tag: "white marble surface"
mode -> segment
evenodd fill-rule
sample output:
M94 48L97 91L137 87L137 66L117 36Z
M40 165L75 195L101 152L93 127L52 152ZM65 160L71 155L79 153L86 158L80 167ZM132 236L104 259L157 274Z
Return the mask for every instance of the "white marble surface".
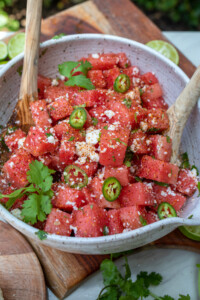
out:
M129 257L129 261L132 272L132 278L134 279L136 274L142 270L150 272L155 271L161 273L164 279L162 285L154 290L157 294L169 294L174 297L178 298L179 293L185 294L189 293L192 300L198 300L197 291L197 271L196 264L200 262L200 255L196 253L182 250L168 249L152 249L140 252L136 251ZM164 32L164 34L194 65L198 66L200 63L200 32ZM103 285L102 282L102 278L100 272L97 272L91 276L76 290L65 299L70 300L95 300L99 292ZM49 300L58 300L49 289L48 294ZM117 266L121 268L124 263L123 259L119 259L117 262ZM0 39L6 35L0 32Z

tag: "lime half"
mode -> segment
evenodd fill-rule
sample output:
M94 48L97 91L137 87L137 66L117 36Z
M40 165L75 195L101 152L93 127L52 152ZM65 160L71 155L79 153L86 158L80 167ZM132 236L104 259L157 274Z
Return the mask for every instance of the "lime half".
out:
M1 61L5 60L8 54L7 44L5 42L1 41L0 42L0 61Z
M153 40L149 42L146 45L160 53L172 61L176 64L178 65L179 61L179 55L176 49L172 45L167 42L160 40Z
M24 51L25 39L25 33L18 33L18 34L14 36L9 40L8 45L8 55L11 60L13 58L22 52Z
M184 235L190 239L197 241L200 241L200 226L182 226L180 227L179 228L179 229L182 233Z
M7 13L3 11L0 11L0 28L4 27L8 22L9 18Z

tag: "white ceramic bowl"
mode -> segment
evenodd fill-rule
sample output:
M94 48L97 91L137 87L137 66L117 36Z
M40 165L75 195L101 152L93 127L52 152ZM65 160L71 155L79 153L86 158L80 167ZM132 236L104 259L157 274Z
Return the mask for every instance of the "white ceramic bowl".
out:
M49 40L41 45L39 65L39 73L46 76L55 77L58 73L57 68L58 64L68 60L76 60L91 53L125 52L133 65L139 66L141 72L154 71L159 80L164 92L164 97L168 104L172 104L185 86L189 79L182 70L173 63L158 53L140 43L123 38L114 36L94 34L83 34L64 37L58 40ZM167 234L176 228L181 225L200 225L200 203L196 193L192 198L188 199L180 218L169 218L129 232L115 235L92 238L81 238L67 237L55 235L48 235L47 239L41 242L44 244L64 251L85 254L98 254L113 253L127 250L139 247L155 240ZM21 77L19 75L17 71L22 65L23 54L17 57L7 64L0 72L0 115L1 123L5 124L11 115L17 101ZM199 107L197 106L191 116L184 131L181 148L189 153L190 161L198 167L200 166L200 140L199 136L200 118ZM18 230L29 237L39 241L35 234L37 230L21 221L16 218L3 207L0 204L0 215L8 222ZM193 215L193 219L188 219L189 215Z

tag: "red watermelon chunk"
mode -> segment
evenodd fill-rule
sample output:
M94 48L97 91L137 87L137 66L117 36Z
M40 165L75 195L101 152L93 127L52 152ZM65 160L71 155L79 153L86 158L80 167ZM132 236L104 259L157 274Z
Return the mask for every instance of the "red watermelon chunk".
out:
M101 89L96 89L94 90L85 90L75 93L74 94L70 102L72 106L75 106L86 105L86 107L92 107L95 105L100 105L104 103L106 98L106 92L108 91Z
M48 215L47 220L45 225L44 230L45 231L49 233L54 234L65 236L70 236L72 231L70 227L71 227L72 222L71 217L71 215L58 209L54 208L53 208L50 214Z
M63 85L59 86L51 86L47 87L44 91L44 99L46 99L49 101L47 102L52 102L58 100L58 99L69 100L73 97L74 94L80 90L80 88L76 87L70 87Z
M151 224L155 222L159 221L159 219L158 215L155 211L151 210L150 209L147 213L146 211L145 218L146 222L147 220L147 224Z
M158 83L158 80L156 76L151 72L147 72L140 76L141 80L144 81L145 84L148 85L152 85Z
M76 129L75 129L69 124L69 120L64 120L59 122L52 128L54 128L56 137L60 140L61 140L63 136L67 137L70 140L75 142L76 141L85 141L85 129L80 130Z
M122 233L124 228L123 227L122 222L120 218L120 210L118 209L112 209L107 212L108 217L108 221L109 235L118 234L118 233Z
M101 105L101 106L94 107L89 110L89 113L92 117L97 119L99 121L97 122L108 123L106 122L110 123L110 119L107 115L106 112L108 109L105 105Z
M140 208L137 206L132 206L130 207L124 207L119 209L120 220L121 220L124 230L128 231L142 227L141 218L142 215L141 214Z
M138 182L136 183L130 184L122 189L119 199L122 207L128 207L136 205L140 205L149 206L155 205L154 197L153 192L152 184L151 183L147 184L147 183Z
M68 116L72 113L73 109L73 108L69 103L67 100L60 98L62 99L58 99L58 100L51 103L47 106L48 111L53 121L57 121L64 118Z
M107 103L108 111L111 111L111 117L109 118L112 122L118 122L123 126L127 126L131 124L131 119L130 115L129 110L124 103L120 101L111 100ZM107 115L109 115L108 113Z
M50 165L52 161L51 156L51 154L47 153L48 154L44 154L38 157L37 159L43 163L44 165L49 166Z
M179 176L178 174L178 179L176 185L176 190L185 195L189 196L193 195L193 194L196 190L197 189L197 185L198 181L196 175L193 171L186 169L180 169Z
M72 217L73 215L73 226L75 234L75 236L80 237L93 237L102 236L103 234L104 227L108 225L106 210L103 209L99 207L95 204L87 204L82 208L73 212Z
M90 188L92 193L94 196L94 200L99 207L104 208L119 208L120 206L119 200L117 198L115 201L111 202L106 200L103 195L102 191L103 183L98 177L94 177L91 182L90 184Z
M143 88L143 92L141 96L143 103L145 103L149 100L155 99L161 97L162 97L163 93L162 89L159 83L155 83L155 84L149 86L145 86L145 88Z
M130 67L123 69L123 73L129 76L130 78L137 77L140 75L140 71L138 67L136 66L130 66Z
M149 111L148 109L147 119L147 123L148 129L146 129L150 132L158 132L163 131L168 129L170 125L169 123L169 119L167 114L166 111L165 111L161 109L150 109Z
M69 138L65 136L62 137L64 138L62 138L59 150L59 158L60 162L62 162L65 166L72 163L76 158L76 154L75 143L74 141L69 141Z
M85 61L87 60L88 61L92 64L92 70L106 70L111 69L118 64L120 60L119 57L116 56L116 54L110 53L106 54L93 54L89 55L87 58L81 58L80 61L82 60Z
M24 143L24 148L34 156L36 157L40 156L49 152L51 153L55 151L59 144L58 140L55 135L55 132L53 128L41 127L31 127Z
M8 182L12 184L14 188L18 188L25 187L28 183L27 176L27 172L29 169L29 164L34 160L30 153L23 149L20 149L16 151L4 165L3 168L3 172L4 172Z
M178 176L179 169L176 165L162 161L155 159L150 156L144 155L141 160L141 164L137 174L140 177L165 183L172 184L176 184Z
M88 159L85 160L85 158L81 159L80 158L74 162L74 166L75 165L77 166L83 170L84 170L88 177L93 177L97 171L98 167L98 163L93 161L87 161Z
M38 75L37 83L38 87L38 98L40 99L44 99L44 91L46 88L47 87L51 86L51 79L43 76L42 75Z
M20 129L15 130L13 133L9 134L6 134L4 138L6 144L11 152L12 152L17 149L18 149L20 145L19 146L19 142L20 140L25 138L26 136L26 134Z
M86 205L87 201L85 200L85 196L83 192L80 190L68 187L67 185L63 183L59 183L56 190L56 194L55 192L53 199L52 197L52 203L54 207L61 209L68 212L73 212L71 211L76 210L81 207L85 205Z
M125 68L129 67L130 65L130 60L128 59L126 54L122 52L121 53L117 53L116 56L117 57L119 58L118 65L119 67L124 69Z
M102 70L89 70L87 75L90 79L93 85L97 88L102 88L102 89L106 87L106 81L104 76Z
M130 119L132 128L138 128L141 123L146 119L147 115L147 110L144 108L140 106L136 106L138 107L133 107L133 108L129 110ZM148 128L147 124L146 127Z
M151 155L155 157L156 159L161 160L168 162L169 162L171 157L172 151L172 143L170 138L165 136L160 135L156 134L158 135L151 135L149 139L150 139L151 143Z
M105 167L104 176L105 179L109 177L115 177L119 181L122 186L125 186L129 184L129 168L127 166L123 165L121 167L115 168L109 166Z
M148 109L154 109L152 108L166 110L168 109L168 105L162 97L159 97L159 98L148 100L144 103L143 102L143 107L147 108Z
M33 119L36 126L40 126L42 127L47 126L47 127L51 126L52 121L47 111L47 105L45 100L39 100L37 101L31 102L30 105L32 116Z
M148 154L150 151L150 144L151 142L146 134L141 130L131 131L129 142L130 148L135 154Z
M177 192L176 192L170 187L165 187L154 184L154 192L156 200L158 205L163 202L167 202L171 204L174 208L176 211L180 211L180 210L186 201L186 197Z
M130 131L128 128L124 128L116 125L108 125L108 127L104 127L101 132L100 147L100 152L99 161L101 165L107 166L118 167L123 165L123 162L125 157L125 153L128 145L128 142Z
M105 78L106 82L106 86L109 90L110 88L113 89L114 87L113 88L114 84L114 83L116 79L120 74L120 69L115 67L115 68L103 71L103 74Z

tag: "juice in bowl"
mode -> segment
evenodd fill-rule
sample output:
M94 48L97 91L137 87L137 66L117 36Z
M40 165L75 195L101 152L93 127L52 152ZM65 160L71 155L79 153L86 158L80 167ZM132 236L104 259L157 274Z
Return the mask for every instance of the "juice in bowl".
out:
M70 252L94 254L117 252L141 246L166 234L182 224L198 225L199 202L197 197L198 193L193 194L197 185L195 170L181 169L176 165L170 163L171 140L164 132L170 128L166 110L175 100L189 79L176 65L142 44L117 37L102 35L67 36L59 40L46 42L42 45L40 62L39 93L40 100L30 106L36 126L32 127L26 137L19 129L5 136L5 143L14 152L3 168L7 183L12 183L8 190L8 195L15 190L22 189L20 194L10 197L7 207L11 210L20 208L27 224L18 219L1 206L0 211L2 216L19 230L31 237L38 239L38 234L46 237L42 242L55 248ZM17 70L22 64L21 57L17 57L2 72L2 119L4 125L9 117L16 102L20 78ZM183 136L182 150L188 153L191 162L198 166L198 129L194 128L190 118ZM9 112L5 100L8 96L11 100L12 106ZM192 117L196 125L199 121L198 112L194 112ZM35 209L34 204L38 202L41 210ZM12 200L16 196L20 201ZM187 218L193 214L192 220Z

